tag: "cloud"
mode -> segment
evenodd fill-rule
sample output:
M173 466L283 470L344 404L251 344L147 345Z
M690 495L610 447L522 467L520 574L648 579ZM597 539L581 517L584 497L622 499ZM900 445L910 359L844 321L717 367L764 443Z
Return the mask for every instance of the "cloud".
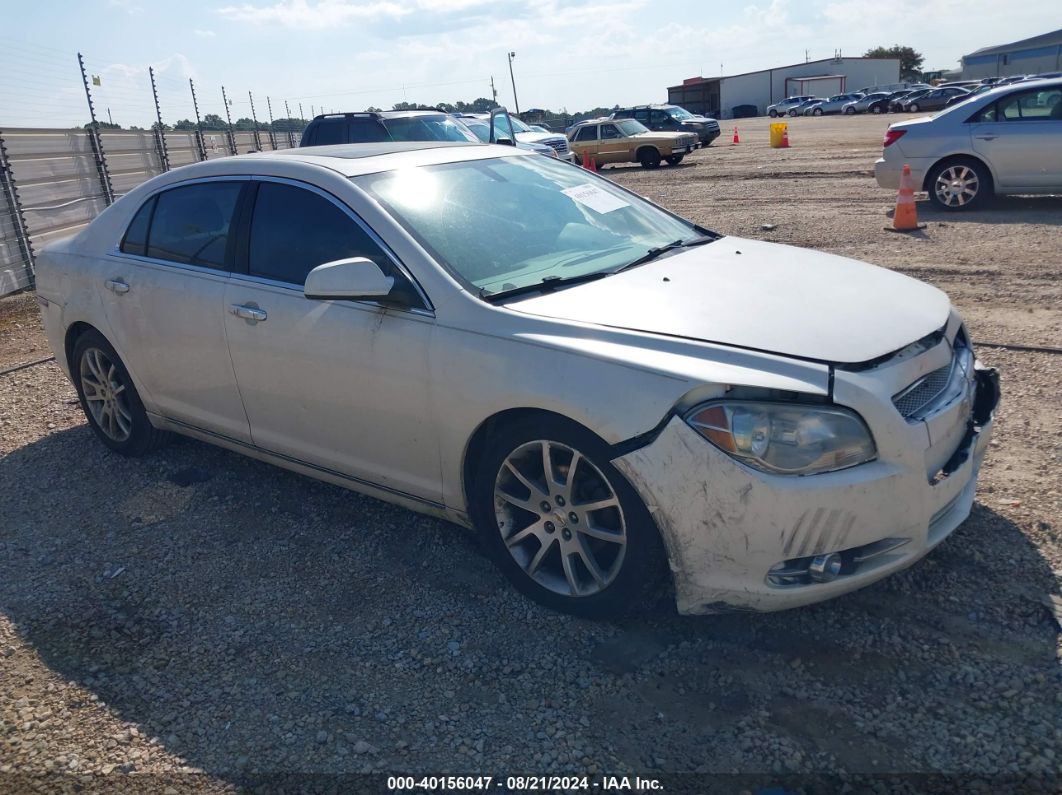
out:
M215 31L207 29L197 29L193 31L195 35L202 38L212 38L216 36Z
M216 13L229 20L261 25L279 25L290 28L316 30L343 26L355 20L370 20L384 17L397 18L409 15L416 10L415 5L394 0L379 0L367 3L354 2L350 0L320 0L314 3L307 0L280 0L272 4L260 5L249 3L219 8Z

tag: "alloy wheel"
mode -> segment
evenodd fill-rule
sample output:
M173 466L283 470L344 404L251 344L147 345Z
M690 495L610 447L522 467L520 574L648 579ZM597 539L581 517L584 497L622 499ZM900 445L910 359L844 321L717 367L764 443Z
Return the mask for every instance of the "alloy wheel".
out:
M964 164L948 166L938 175L934 185L934 191L940 203L948 207L962 207L972 202L976 197L979 191L980 183L977 173Z
M536 440L520 445L505 458L495 478L494 503L498 530L510 555L527 576L547 590L568 597L587 597L602 592L616 579L623 565L628 540L625 516L616 489L594 464L575 448L556 441Z
M127 385L120 370L105 351L91 346L82 355L79 368L80 379L87 407L96 425L107 437L116 442L123 442L130 438L133 428L133 416L127 395Z

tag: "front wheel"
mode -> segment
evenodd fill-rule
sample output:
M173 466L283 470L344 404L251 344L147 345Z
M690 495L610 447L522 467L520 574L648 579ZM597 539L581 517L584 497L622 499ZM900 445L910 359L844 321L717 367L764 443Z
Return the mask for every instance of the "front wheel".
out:
M823 112L822 108L815 108L813 111L813 115L818 116L819 116L823 115Z
M845 108L844 113L847 115L854 115L856 112L854 108Z
M650 514L638 494L617 469L611 465L608 446L589 431L566 420L549 418L516 424L494 436L479 464L472 494L472 516L494 561L520 592L551 608L586 617L613 616L652 605L666 571L664 551Z
M875 105L871 107L871 112L875 114L879 114L883 112L881 106L877 105Z
M660 165L661 159L660 153L655 149L643 149L638 156L639 162L643 168L650 169L655 169Z
M917 113L919 110L919 106L916 104L911 104L908 108L909 112L913 113Z
M927 183L929 197L933 204L939 208L951 211L969 209L980 205L993 191L990 175L982 164L972 159L949 160L937 165L929 173Z
M130 456L142 455L162 445L169 438L169 434L152 427L139 395L125 366L108 341L98 332L92 330L84 333L75 343L71 365L75 385L81 405L90 425L98 438L110 449L120 454Z
M776 110L773 109L768 112L769 117L773 118L777 118L778 114Z
M665 161L672 166L676 166L683 161L684 155L673 155L667 157Z

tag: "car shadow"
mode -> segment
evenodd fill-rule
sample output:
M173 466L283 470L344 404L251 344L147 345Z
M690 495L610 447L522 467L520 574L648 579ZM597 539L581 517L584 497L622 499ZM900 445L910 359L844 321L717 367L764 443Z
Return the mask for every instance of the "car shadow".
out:
M994 196L977 209L956 211L948 211L937 208L927 201L918 203L918 213L921 221L937 223L1027 224L1037 224L1062 225L1062 196Z
M849 725L842 743L830 727L844 718L844 703L885 708L893 692L930 701L943 733L991 697L1001 735L1016 743L1033 727L998 694L1010 684L983 678L995 671L1017 668L1028 681L1022 693L1054 704L1056 629L1035 599L1055 586L1049 566L1017 526L981 504L951 539L916 567L849 597L789 613L685 618L666 611L613 622L590 622L548 612L518 596L482 555L468 533L448 524L186 439L144 459L127 460L102 449L84 425L45 436L0 460L0 482L6 486L4 528L0 534L0 606L25 642L60 680L77 684L189 765L231 782L276 772L441 771L513 771L512 762L553 719L576 735L582 754L625 770L689 770L701 763L723 769L740 748L725 734L738 722L760 721L764 709L774 716L765 728L814 757L828 754L857 771L868 747L896 771L928 762L903 740ZM975 666L968 680L957 675L943 691L930 649ZM528 772L544 772L555 762L527 758ZM834 704L819 697L830 690L846 695Z

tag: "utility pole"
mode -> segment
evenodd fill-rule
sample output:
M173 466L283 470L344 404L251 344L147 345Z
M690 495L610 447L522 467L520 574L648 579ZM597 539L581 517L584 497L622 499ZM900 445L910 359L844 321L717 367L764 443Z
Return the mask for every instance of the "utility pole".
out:
M111 110L108 106L107 111L109 123L113 125L113 118L111 114Z
M516 55L515 51L510 51L508 54L508 62L512 85L514 96L514 102L516 109L516 113L519 117L520 112L513 71L512 62Z
M490 80L492 92L492 101L495 107L498 105L497 100L497 89L496 91L493 75L492 75Z

